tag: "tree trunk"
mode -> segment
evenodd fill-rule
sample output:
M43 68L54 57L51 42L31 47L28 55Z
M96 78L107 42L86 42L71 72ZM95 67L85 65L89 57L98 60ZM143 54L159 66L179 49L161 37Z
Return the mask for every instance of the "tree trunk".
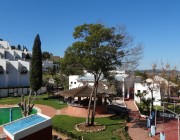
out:
M31 98L31 97L30 93L28 99L25 99L23 94L21 97L21 102L17 104L20 106L23 116L25 117L29 115L30 115L31 111L32 113L32 109L34 105L33 103L31 106L31 100L32 102Z
M96 106L97 93L98 85L98 81L96 81L94 86L95 88L94 99L94 103L92 113L91 121L91 125L94 125L95 116Z
M152 109L154 109L153 100L154 102L153 91L151 88L151 99L152 97L151 101L151 105Z
M94 86L90 95L88 107L88 114L86 120L86 124L89 125L90 123L89 124L90 117L90 113L91 107L92 97L94 93L95 88Z

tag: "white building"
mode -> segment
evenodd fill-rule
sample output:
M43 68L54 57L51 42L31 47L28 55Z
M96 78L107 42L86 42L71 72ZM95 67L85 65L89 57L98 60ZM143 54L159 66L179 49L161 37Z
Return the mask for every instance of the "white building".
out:
M29 75L30 63L27 61L25 61L26 56L28 53L31 57L31 53L26 50L12 50L7 41L0 41L0 88L13 87L20 87L29 86Z
M153 83L153 81L149 79L147 79L147 82L143 83L135 83L134 86L134 100L138 103L142 102L140 101L140 97L139 97L135 95L139 93L144 95L142 96L146 99L150 98L151 100L152 98L152 93L153 95L154 101L154 105L158 105L159 106L161 105L161 101L159 100L161 100L160 85L157 83Z
M12 49L7 41L0 41L0 59L6 59L13 60L17 60L22 59L20 60L25 60L28 54L31 58L32 55L30 51L29 53L26 49L22 50Z
M77 75L70 75L69 78L69 89L77 88L78 87L83 86L83 85L80 81L79 83L77 79L81 76Z
M60 66L58 64L54 64L53 61L47 60L46 61L42 61L42 70L46 72L46 70L47 72L49 68L53 68L55 66L57 68Z
M130 93L133 88L135 79L137 80L137 78L133 78L129 76L129 75L124 72L126 71L113 71L111 72L115 74L115 80L119 83L119 87L121 91L123 97L125 98L129 98ZM93 75L89 73L85 73L83 76L75 75L73 75L69 76L69 89L76 88L80 86L86 85L87 84L92 86L94 83L94 77ZM101 76L100 81L102 81L106 82L106 79L102 79L104 78L102 77ZM107 85L104 84L105 88L108 88Z

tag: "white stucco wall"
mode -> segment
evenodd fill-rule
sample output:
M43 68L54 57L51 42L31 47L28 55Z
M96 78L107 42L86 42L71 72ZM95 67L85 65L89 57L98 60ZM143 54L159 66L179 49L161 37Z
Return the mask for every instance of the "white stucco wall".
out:
M0 97L7 97L8 95L8 90L6 89L0 89Z
M6 60L2 59L0 59L0 66L2 66L4 70L4 73L2 74L0 74L0 87L6 87L7 82L6 75Z
M25 86L29 86L29 74L30 64L29 62L20 60L16 61L8 60L4 59L0 59L0 64L3 68L4 69L4 73L2 74L0 74L0 87L14 87ZM20 72L22 67L26 67L28 71L28 73L26 74L21 74Z
M47 68L51 67L52 68L54 64L53 65L53 61L42 61L42 66L43 68Z
M22 51L20 50L14 50L14 57L20 59L22 59Z
M70 76L69 77L69 89L76 88L83 85L82 84L82 83L77 81L76 79L80 76L78 75L72 75Z
M0 54L0 59L6 58L5 57L5 50L1 48L0 47L0 52L1 56Z
M0 48L0 53L3 54L5 59L11 59L12 60L17 59L15 60L19 59L23 59L23 55L25 58L25 54L24 56L23 53L26 54L28 53L30 56L31 58L32 54L32 53L28 51L24 50L25 51L14 49L12 50L8 42L6 41L0 41L0 45L4 47L2 48ZM2 59L1 56L0 59Z
M146 99L151 98L151 92L148 87L147 85L144 85L140 83L135 83L134 86L134 100L138 103L140 103L140 98L135 95L139 92L138 91L139 89L140 93L143 93L143 91L146 91L147 94L144 96ZM160 88L159 85L154 83L155 84L151 84L150 87L151 89L155 89L153 91L153 96L155 100L154 101L154 105L159 105L159 106L161 105L161 101L158 100L161 100Z
M10 48L9 47L9 43L6 41L0 41L0 44L6 49Z

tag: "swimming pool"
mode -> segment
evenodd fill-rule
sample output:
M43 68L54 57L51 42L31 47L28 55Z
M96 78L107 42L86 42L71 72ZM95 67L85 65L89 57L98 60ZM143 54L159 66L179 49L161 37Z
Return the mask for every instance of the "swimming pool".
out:
M51 118L47 116L40 113L37 113L14 121L6 124L3 126L3 130L8 137L8 138L12 140L27 139L41 139L52 140L52 123Z
M22 118L23 116L21 112L21 111L20 107L13 107L9 108L0 108L0 125L2 125L8 123L8 122L16 120ZM33 108L33 110L31 114L36 114L37 112L37 110ZM10 111L12 111L12 115L10 115Z

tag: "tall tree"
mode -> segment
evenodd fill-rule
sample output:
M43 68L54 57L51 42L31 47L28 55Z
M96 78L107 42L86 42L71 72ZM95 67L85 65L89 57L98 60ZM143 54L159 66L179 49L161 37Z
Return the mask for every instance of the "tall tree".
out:
M19 44L18 43L17 50L21 50L21 45Z
M94 125L95 113L96 107L96 103L98 84L99 81L102 76L106 77L108 76L110 71L115 69L123 63L123 60L133 60L131 59L127 59L131 57L128 57L128 56L140 53L141 47L137 46L140 48L138 49L133 47L133 48L129 49L127 48L133 46L128 43L132 43L132 38L131 38L121 30L117 30L119 29L112 27L113 28L108 28L101 24L84 24L76 27L74 32L73 35L74 37L77 41L70 46L65 52L65 54L63 60L61 64L66 66L66 71L70 72L68 73L74 72L74 70L81 70L83 69L90 73L94 75L94 84L93 89L89 98L88 113L86 121L87 125L93 125ZM90 123L90 109L92 102L92 97L94 97L93 107L91 117L91 124ZM134 53L135 50L138 50L139 52ZM135 62L134 60L131 62ZM136 60L138 60L137 57Z
M32 92L35 92L35 95L40 88L41 88L42 82L42 58L41 47L41 43L39 35L37 33L37 36L35 38L33 47L32 56L31 62L30 73L30 85Z

